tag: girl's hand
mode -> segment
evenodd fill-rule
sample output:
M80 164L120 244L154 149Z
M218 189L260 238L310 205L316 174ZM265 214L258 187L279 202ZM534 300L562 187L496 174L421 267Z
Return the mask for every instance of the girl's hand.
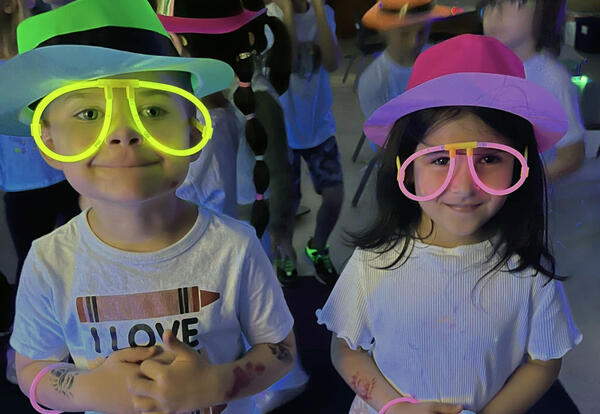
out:
M90 410L117 414L126 413L134 413L134 405L127 385L128 379L139 375L140 370L139 363L153 356L156 351L156 348L147 348L137 347L118 350L105 359L96 359L90 363L91 370L85 376L88 383L86 388L90 390L89 394L85 396L86 405L90 403Z
M462 406L460 405L432 402L422 402L417 404L398 404L387 410L386 414L459 414L462 410Z
M176 339L171 331L167 330L163 335L164 353L154 358L145 360L140 366L140 375L130 377L129 390L133 397L133 405L137 411L146 412L162 411L167 412L188 412L207 407L215 403L214 398L216 390L220 383L215 365L211 365L206 355L199 353L192 348Z

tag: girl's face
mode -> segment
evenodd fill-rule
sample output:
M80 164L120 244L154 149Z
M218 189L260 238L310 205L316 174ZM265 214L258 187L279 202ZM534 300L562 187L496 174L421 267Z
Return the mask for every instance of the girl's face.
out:
M497 0L484 7L483 12L483 29L484 35L495 37L512 50L515 51L527 44L534 43L533 27L535 7L535 0L529 0L525 2L522 0Z
M432 220L434 224L434 230L431 236L424 240L428 243L446 247L454 247L460 245L477 243L486 239L490 236L483 231L484 226L500 209L506 200L506 196L494 196L484 191L477 186L470 174L466 155L458 153L454 174L446 190L437 197L429 201L419 202L423 214L419 226L419 236L429 235ZM425 136L423 142L417 146L416 151L429 147L453 143L472 141L482 141L510 145L509 141L486 125L481 119L471 114L466 114L460 118L448 121L436 127ZM423 167L416 163L413 168L416 189L426 189L431 185L426 178L431 178Z

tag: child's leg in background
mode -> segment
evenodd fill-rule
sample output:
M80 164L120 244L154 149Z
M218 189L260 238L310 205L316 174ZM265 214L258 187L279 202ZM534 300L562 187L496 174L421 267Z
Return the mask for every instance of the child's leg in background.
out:
M315 230L310 247L318 249L325 248L330 235L339 217L344 198L343 177L340 157L335 137L332 136L317 147L307 150L303 150L302 154L308 166L313 184L316 192L322 196L322 202L317 214Z
M289 148L289 155L291 167L292 183L291 204L290 202L291 213L288 218L290 222L287 227L291 232L292 236L294 231L294 224L297 211L302 197L301 188L301 164L302 150L296 150Z

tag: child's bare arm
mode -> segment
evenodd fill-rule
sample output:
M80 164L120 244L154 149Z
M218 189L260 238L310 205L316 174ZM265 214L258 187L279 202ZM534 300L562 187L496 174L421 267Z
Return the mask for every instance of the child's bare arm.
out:
M165 364L166 357L163 361L149 360L142 363L141 372L144 377L139 377L130 383L130 391L133 395L135 409L139 411L158 411L173 412L190 411L220 405L229 401L256 394L264 390L291 370L295 361L296 349L294 335L292 331L284 340L276 344L263 343L254 346L241 358L228 364L212 365L205 356L177 340L169 329L163 334L164 351L173 355L172 362Z
M335 41L327 20L325 8L324 0L314 0L312 3L314 7L316 17L318 34L317 41L321 51L322 64L325 69L329 72L335 71L338 67L341 59L341 53L336 42Z
M74 364L64 363L45 374L37 385L35 393L35 399L40 405L65 411L79 411L90 410L115 413L133 413L133 403L127 388L127 376L136 375L140 371L137 362L149 357L155 352L153 348L128 348L114 353L100 366L93 370L84 370L76 368ZM34 379L43 368L57 362L44 360L33 360L17 352L15 364L19 386L24 394L29 396L29 388Z
M291 46L291 55L292 61L291 68L294 73L297 69L297 47L296 30L294 18L294 12L292 2L291 0L272 0L281 10L283 14L283 22L286 27L288 32L290 36Z
M401 397L399 393L390 386L366 351L350 349L344 340L336 337L333 333L330 349L332 364L340 375L356 394L372 407L378 411L390 400Z
M226 401L237 399L256 394L264 390L288 373L293 367L296 357L296 350L295 337L293 331L281 342L276 344L259 344L254 346L240 359L230 364L223 365L221 369L223 376L222 391ZM249 378L248 384L244 384L244 378Z
M334 366L340 375L356 394L373 408L378 411L387 403L392 400L403 396L399 393L389 384L372 359L366 351L350 349L345 341L333 335L331 345L331 358ZM457 405L433 402L424 402L417 404L403 402L392 406L388 409L387 414L458 414L463 408Z
M528 355L527 362L523 364L515 371L502 388L494 397L483 409L479 414L517 414L524 413L539 400L550 387L558 376L562 363L562 359L553 359L548 361L532 360Z
M585 149L584 140L566 146L556 148L556 156L553 161L548 164L546 168L547 177L549 181L555 181L568 175L578 170L583 163L585 156Z

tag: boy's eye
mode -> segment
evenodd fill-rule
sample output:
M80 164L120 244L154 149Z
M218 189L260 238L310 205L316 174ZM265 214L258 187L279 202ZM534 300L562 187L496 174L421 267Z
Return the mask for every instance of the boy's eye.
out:
M144 107L140 112L144 117L151 118L157 118L166 115L167 111L159 107L155 106L151 106L147 107Z
M91 121L96 120L98 119L100 115L100 111L96 109L94 109L88 108L76 114L76 117L83 120L87 121Z

